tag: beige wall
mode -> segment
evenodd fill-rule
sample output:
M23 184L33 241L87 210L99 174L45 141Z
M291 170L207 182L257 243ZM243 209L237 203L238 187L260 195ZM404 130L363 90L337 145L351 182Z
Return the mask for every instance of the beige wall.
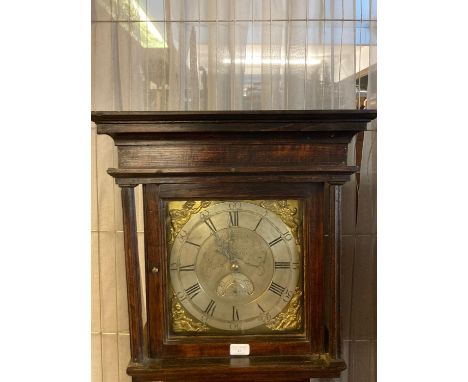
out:
M125 371L130 357L128 319L126 296L126 287L120 190L114 183L114 179L106 173L107 168L115 166L117 154L110 137L96 134L96 129L94 124L91 128L92 151L92 300L92 382L102 382L131 381ZM138 234L141 259L143 265L142 208L141 187L136 187L136 195Z

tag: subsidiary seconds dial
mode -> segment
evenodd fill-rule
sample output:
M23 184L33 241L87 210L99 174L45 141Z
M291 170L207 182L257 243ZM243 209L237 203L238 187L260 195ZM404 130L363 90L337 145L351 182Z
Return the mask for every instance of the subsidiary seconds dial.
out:
M170 254L170 278L173 289L184 308L197 319L214 328L235 331L251 329L268 322L282 311L291 299L298 282L301 266L300 257L290 229L277 215L258 205L247 202L232 201L215 204L195 215L194 214L177 235Z

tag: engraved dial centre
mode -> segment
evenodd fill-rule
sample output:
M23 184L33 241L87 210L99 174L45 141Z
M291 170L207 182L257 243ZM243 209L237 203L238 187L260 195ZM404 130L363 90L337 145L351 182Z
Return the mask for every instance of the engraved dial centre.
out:
M256 233L248 229L240 227L229 227L218 231L216 235L212 235L205 240L200 249L197 259L197 274L201 285L210 297L216 299L223 299L240 304L245 304L254 300L267 290L272 278L274 270L273 256L270 248L264 239Z

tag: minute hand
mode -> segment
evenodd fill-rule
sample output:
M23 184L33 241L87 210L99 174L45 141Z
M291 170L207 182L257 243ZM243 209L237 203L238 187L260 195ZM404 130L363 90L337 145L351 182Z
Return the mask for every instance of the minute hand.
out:
M228 242L220 237L217 232L212 233L215 237L215 242L218 248L224 256L225 255L231 262L234 261L235 256L231 254L229 250L228 251L229 244Z

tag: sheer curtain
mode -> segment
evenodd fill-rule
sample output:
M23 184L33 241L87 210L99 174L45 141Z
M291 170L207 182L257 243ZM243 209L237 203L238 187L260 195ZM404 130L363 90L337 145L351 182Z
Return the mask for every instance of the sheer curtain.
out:
M375 73L375 34L376 24L375 3L370 0L239 0L235 1L227 0L95 0L93 6L93 110L235 110L260 109L356 109L356 81L360 76ZM369 75L369 93L375 92L374 76Z

